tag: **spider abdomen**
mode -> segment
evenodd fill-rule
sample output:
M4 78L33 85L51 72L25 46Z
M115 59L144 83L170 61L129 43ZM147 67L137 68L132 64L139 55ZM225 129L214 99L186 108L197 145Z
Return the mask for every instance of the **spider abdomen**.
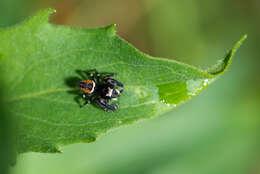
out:
M92 80L83 80L79 82L78 86L80 89L81 90L86 93L92 93L94 91L95 87L95 82Z

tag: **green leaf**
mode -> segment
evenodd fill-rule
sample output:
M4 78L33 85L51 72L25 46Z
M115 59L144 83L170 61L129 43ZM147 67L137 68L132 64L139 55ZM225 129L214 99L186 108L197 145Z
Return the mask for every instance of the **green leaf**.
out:
M12 118L10 114L7 110L6 103L3 101L7 101L4 98L6 97L3 92L4 91L3 89L4 85L1 85L0 88L0 173L2 174L6 174L8 173L8 169L10 165L15 163L16 160L15 159L16 157L13 146L14 142L13 141L14 134L13 130L14 124L13 126ZM3 81L2 77L1 76L0 81Z
M5 77L6 84L10 87L7 93L12 112L18 121L17 130L18 134L17 141L18 152L61 152L60 147L64 145L80 142L93 142L100 135L114 128L157 116L162 114L172 109L196 95L204 89L228 68L235 52L246 36L243 37L221 62L207 71L204 71L192 66L170 60L155 58L142 53L115 34L115 25L93 29L80 29L53 25L48 23L49 15L55 11L52 9L45 9L23 23L13 27L0 30L0 67ZM117 79L125 84L125 91L119 99L119 109L112 113L105 112L94 105L90 105L83 109L79 109L79 104L74 100L80 93L73 85L81 78L76 71L90 69L95 68L101 72L114 72L118 73Z
M2 106L2 101L0 101L0 136L0 155L1 153L0 160L0 173L7 173L9 162L10 162L8 157L9 157L10 154L9 147L10 144L9 143L10 138L9 131L10 130L8 126L9 126L9 121L4 109ZM3 96L1 95L0 95L1 97ZM1 98L0 100L2 100Z

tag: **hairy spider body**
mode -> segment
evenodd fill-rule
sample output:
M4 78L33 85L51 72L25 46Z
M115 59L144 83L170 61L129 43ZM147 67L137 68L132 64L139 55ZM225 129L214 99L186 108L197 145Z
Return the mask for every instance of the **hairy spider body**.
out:
M123 91L123 84L116 80L112 78L114 76L118 74L114 73L113 73L105 75L101 78L101 77L100 73L96 70L94 70L94 73L89 72L85 71L81 71L88 75L91 79L92 80L81 80L77 85L83 93L82 98L86 100L84 104L80 107L83 107L92 102L96 104L105 111L107 112L112 111L114 111L118 109L118 104L110 104L111 99L112 100L116 100L120 96Z

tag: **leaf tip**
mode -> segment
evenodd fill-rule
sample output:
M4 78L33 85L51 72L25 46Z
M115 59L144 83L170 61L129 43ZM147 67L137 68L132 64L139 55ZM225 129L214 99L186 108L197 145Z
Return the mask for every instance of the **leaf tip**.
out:
M110 25L106 27L105 28L107 32L108 35L110 36L114 36L116 33L116 24L111 24L113 25Z
M234 52L233 55L235 53L245 40L247 39L248 35L246 34L242 36L240 40L236 43L232 50Z
M208 71L209 74L216 76L218 76L224 73L229 67L231 63L232 59L234 55L238 49L247 38L247 34L245 34L245 35L241 37L241 38L235 45L227 54L225 58L219 61L215 66L211 67Z
M51 8L47 8L42 10L39 12L43 11L41 12L51 15L52 13L56 13L56 9Z
M48 23L50 15L57 12L55 11L57 10L50 8L45 8L47 9L43 9L36 13L37 14L30 18L29 21L29 22L40 23Z

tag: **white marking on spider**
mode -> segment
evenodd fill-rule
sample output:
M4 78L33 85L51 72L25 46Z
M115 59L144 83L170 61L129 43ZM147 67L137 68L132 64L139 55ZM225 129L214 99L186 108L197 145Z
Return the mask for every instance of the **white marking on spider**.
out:
M114 90L120 95L120 91L117 89Z
M108 94L107 92L106 96L111 97L112 96L113 88L112 90L109 86L108 89Z
M93 92L95 88L95 83L96 82L92 81L93 82L93 86L91 91L90 92L90 93L94 93Z

